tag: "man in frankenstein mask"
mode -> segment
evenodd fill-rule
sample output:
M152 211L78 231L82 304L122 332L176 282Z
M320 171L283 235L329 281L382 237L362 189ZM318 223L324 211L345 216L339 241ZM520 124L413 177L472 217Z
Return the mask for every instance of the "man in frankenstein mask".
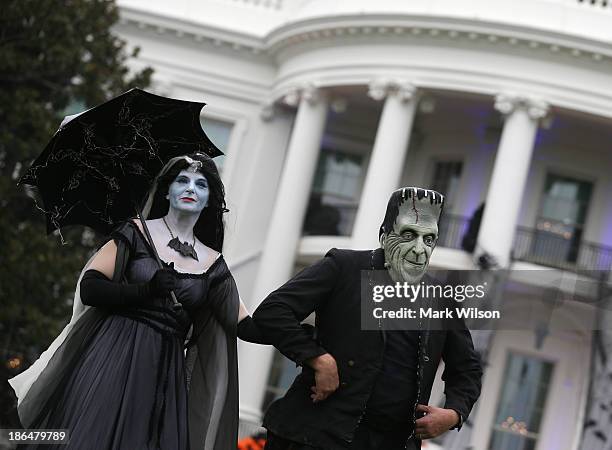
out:
M386 270L392 282L420 283L428 266L438 235L438 224L444 201L443 196L435 191L407 186L392 193L379 234L380 249L365 251L331 249L324 258L301 272L267 297L252 315L265 338L303 369L285 396L271 404L262 424L268 429L267 450L384 450L419 449L423 439L431 439L451 429L460 429L480 393L482 369L468 330L464 326L441 331L421 330L361 330L361 277L364 270ZM439 361L444 359L445 406L441 407L427 405ZM316 313L315 336L299 324L312 312Z

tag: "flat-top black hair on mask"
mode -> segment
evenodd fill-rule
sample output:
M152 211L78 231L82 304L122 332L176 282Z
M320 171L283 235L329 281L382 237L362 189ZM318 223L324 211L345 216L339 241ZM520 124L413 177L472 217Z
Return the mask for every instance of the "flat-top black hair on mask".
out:
M422 202L424 198L428 199L430 205L439 205L440 213L439 217L441 217L444 203L444 196L436 191L432 190L413 187L405 187L395 191L392 193L388 202L384 219L379 230L379 239L383 234L387 234L392 230L399 213L400 206L411 198Z

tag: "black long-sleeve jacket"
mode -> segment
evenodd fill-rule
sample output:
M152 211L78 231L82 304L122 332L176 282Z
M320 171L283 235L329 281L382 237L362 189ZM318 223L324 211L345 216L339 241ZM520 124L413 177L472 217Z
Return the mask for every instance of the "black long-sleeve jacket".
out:
M285 355L302 367L302 371L296 378L284 397L274 402L269 408L264 419L264 427L276 434L287 439L325 449L342 450L350 447L354 432L361 418L382 363L384 348L384 331L365 331L361 329L360 279L362 270L383 270L384 256L382 250L360 251L332 249L322 260L305 269L267 297L254 312L253 317L263 336ZM419 340L417 402L427 405L437 368L441 359L446 363L442 378L445 382L446 408L456 409L465 421L480 393L482 370L479 358L474 349L469 331L465 328L440 331L421 330ZM334 356L338 365L340 388L324 401L312 404L310 387L314 385L314 372L304 361L327 352ZM299 325L314 310L316 314L317 340Z

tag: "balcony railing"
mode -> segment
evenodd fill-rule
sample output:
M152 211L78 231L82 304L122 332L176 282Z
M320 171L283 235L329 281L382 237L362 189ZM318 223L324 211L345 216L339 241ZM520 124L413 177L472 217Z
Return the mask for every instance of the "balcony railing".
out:
M516 232L513 253L513 259L574 271L609 271L612 266L612 248L584 241L569 239L549 232L523 227L518 227Z
M444 213L441 218L439 225L438 239L437 246L458 249L466 249L462 244L468 230L469 222L469 218L457 215L448 214ZM469 245L466 241L465 245Z
M573 239L568 239L552 233L525 227L518 227L516 231L512 253L512 259L529 262L545 266L574 271L608 271L612 269L612 248L589 242ZM311 215L307 219L303 231L304 235L329 235L350 236L357 209L357 205L326 205L310 211ZM437 246L469 251L473 251L478 232L477 225L470 228L470 218L451 214L443 214L439 226L439 234Z

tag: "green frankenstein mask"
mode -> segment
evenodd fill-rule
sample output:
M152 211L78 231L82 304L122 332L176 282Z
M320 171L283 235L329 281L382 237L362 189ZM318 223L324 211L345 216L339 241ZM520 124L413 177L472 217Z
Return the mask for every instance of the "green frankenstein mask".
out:
M379 233L380 243L385 255L385 264L393 281L399 282L418 283L424 274L429 264L430 258L438 237L438 223L443 207L444 197L436 191L414 187L405 187L394 192L389 200L385 217Z

